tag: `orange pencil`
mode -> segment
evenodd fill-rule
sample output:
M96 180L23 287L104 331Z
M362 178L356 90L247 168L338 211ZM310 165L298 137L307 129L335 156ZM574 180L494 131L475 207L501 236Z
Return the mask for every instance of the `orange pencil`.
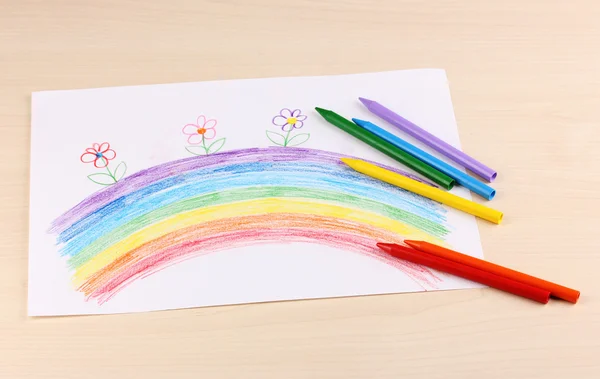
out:
M507 278L549 291L552 296L565 300L572 303L576 303L580 296L580 292L566 287L531 276L523 273L470 256L423 241L404 240L404 243L422 252L450 260L498 275Z
M460 263L422 252L418 250L395 244L383 243L377 243L378 247L392 256L434 269L483 284L512 294L530 299L544 304L548 303L550 296L550 292L546 290L523 283Z

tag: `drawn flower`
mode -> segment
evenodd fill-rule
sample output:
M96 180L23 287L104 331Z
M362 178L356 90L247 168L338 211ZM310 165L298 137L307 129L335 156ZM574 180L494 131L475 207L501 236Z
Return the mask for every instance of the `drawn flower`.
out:
M88 175L89 180L100 185L107 186L118 182L126 174L127 166L125 162L121 162L112 171L108 166L110 161L116 158L116 152L110 148L110 144L107 142L101 143L103 144L94 143L91 148L86 148L84 153L80 156L80 161L84 163L93 163L96 168L106 168L106 173L101 172Z
M284 147L291 147L298 146L306 142L310 137L310 133L304 133L293 135L293 130L302 128L307 117L308 116L302 114L300 109L294 109L293 111L288 108L284 108L280 110L279 114L272 118L272 123L276 126L281 127L282 131L287 132L284 134L280 134L280 133L268 130L266 132L267 137L273 144Z
M302 128L303 122L307 117L306 115L302 115L300 109L294 109L293 111L287 108L282 108L280 114L276 116L272 119L272 123L277 126L280 126L283 131L288 132L294 129Z
M184 134L189 136L188 139L188 143L193 144L199 144L206 140L212 139L216 136L216 132L215 128L217 124L217 120L211 119L208 120L202 115L197 118L196 124L186 124L182 130Z
M85 152L80 157L81 162L86 163L93 163L96 168L103 168L107 166L110 160L113 160L116 156L116 152L110 148L110 144L107 142L101 143L103 144L94 143L91 148L86 148Z
M217 120L213 119L207 119L202 115L197 118L196 124L186 124L182 130L183 134L187 136L187 140L190 145L185 147L188 152L194 155L208 155L220 151L225 144L226 138L220 138L209 144L206 141L216 137L216 132L215 128L217 124Z

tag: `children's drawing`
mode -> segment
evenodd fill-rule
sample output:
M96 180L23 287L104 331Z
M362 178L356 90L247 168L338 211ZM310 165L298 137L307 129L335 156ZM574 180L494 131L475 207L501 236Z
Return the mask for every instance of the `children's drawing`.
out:
M394 258L377 248L376 242L402 243L405 238L433 242L482 259L483 255L476 220L472 216L356 172L340 161L342 157L363 159L400 173L402 165L357 139L352 138L320 117L313 107L323 105L349 117L365 113L357 98L368 95L456 146L460 145L447 79L444 71L427 69L344 75L230 80L36 92L32 94L29 247L28 316L122 313L276 301L457 289L481 287L474 283ZM471 194L460 185L451 191L467 199Z
M155 166L132 175L122 181L121 185L107 188L88 197L54 221L50 231L56 234L61 254L66 257L76 288L88 298L103 304L134 281L190 258L237 247L273 243L312 242L368 256L398 268L425 289L434 289L441 279L429 269L391 258L377 249L376 242L402 243L404 237L442 243L449 230L446 225L446 210L437 203L357 173L340 162L340 154L312 149L271 147L235 150L207 156L192 157Z
M303 133L292 135L292 132L303 127L305 121L307 116L302 114L300 109L291 110L287 108L283 108L278 115L272 119L272 123L276 126L280 127L285 134L267 130L266 134L270 141L279 146L288 147L298 146L306 142L310 137L310 133Z
M80 158L81 162L92 164L97 168L105 168L107 172L99 172L88 175L88 179L97 184L107 186L116 183L123 178L127 170L127 166L125 162L119 163L112 172L108 164L116 158L116 152L110 148L108 141L100 144L94 143L91 148L87 148Z
M216 130L217 120L213 119L207 119L202 115L197 118L196 124L186 124L182 130L183 134L187 136L187 141L189 145L185 147L187 151L194 155L207 155L215 153L221 150L226 142L226 138L222 138L214 141L212 141L216 136ZM212 142L208 144L208 146L206 142Z

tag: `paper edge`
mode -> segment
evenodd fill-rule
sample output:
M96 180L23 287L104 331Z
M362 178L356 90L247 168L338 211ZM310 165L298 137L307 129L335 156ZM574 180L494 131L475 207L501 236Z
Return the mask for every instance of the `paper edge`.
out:
M195 81L171 82L131 85L105 86L94 87L48 90L34 91L31 93L40 95L50 93L80 91L100 91L109 89L124 88L140 88L158 86L163 86L205 83L221 83L237 81L250 81L276 79L293 79L304 78L308 79L312 78L335 77L354 76L358 75L379 74L418 71L430 71L442 73L446 81L448 81L445 68L414 68L410 69L391 70L377 71L369 71L344 74L303 75L257 77L226 79L203 80Z

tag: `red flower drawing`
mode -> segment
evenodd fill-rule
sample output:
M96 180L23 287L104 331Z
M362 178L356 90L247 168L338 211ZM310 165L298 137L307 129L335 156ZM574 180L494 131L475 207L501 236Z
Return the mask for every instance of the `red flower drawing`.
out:
M91 148L86 148L85 152L80 157L81 162L86 163L93 163L96 168L103 168L107 166L110 160L113 160L116 156L116 152L110 148L110 144L106 142L102 143L103 144L94 143Z

